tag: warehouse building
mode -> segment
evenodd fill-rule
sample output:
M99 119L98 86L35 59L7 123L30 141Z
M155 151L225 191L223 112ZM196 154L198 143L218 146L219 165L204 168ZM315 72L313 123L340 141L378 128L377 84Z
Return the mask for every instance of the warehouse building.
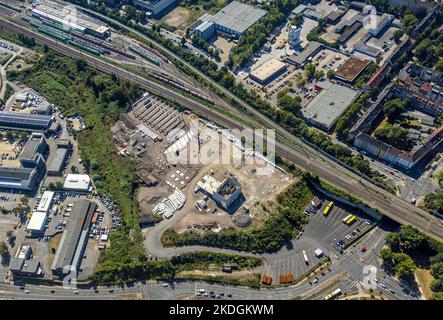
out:
M311 41L306 48L299 52L290 56L286 59L287 62L298 67L302 67L309 62L312 58L314 56L324 47L321 43L315 41Z
M50 191L45 191L43 194L39 204L36 210L32 214L32 216L28 223L26 229L28 232L30 237L35 237L42 236L44 233L47 220L48 216L53 204L54 192Z
M200 20L200 22L191 26L191 31L197 35L204 33L204 38L209 39L218 32L232 36L239 37L249 28L263 18L267 13L267 11L244 3L239 2L234 0L222 9L212 16L208 16Z
M78 271L82 260L85 247L87 243L90 223L96 207L96 203L86 200L78 200L73 206L68 224L66 229L63 233L53 261L51 268L52 273L55 275L62 275L70 273L71 269Z
M358 92L345 86L342 86L328 81L324 81L316 85L316 89L320 91L318 95L303 109L301 111L304 117L312 124L328 132L334 125L339 118L347 109L350 105L358 96Z
M29 131L45 131L49 129L52 123L52 117L49 115L25 114L25 113L10 112L2 111L0 114L0 127L1 129Z
M68 174L65 180L63 188L66 190L77 191L82 192L86 192L90 191L90 178L88 175L84 174Z
M233 1L218 12L212 17L212 21L217 25L217 30L231 35L238 36L242 35L245 31L261 19L267 14L267 10L260 9L253 6L236 1Z
M196 27L194 29L194 33L195 35L204 39L207 40L214 36L216 32L216 26L214 22L209 20L204 20L206 21L200 21Z
M44 156L48 147L47 141L44 135L40 133L32 133L26 144L23 148L17 160L17 166L0 167L0 188L15 189L30 191L35 189L41 179L44 175L46 168Z
M369 64L369 60L361 60L354 57L350 57L336 70L335 77L340 80L351 84L355 82L356 80L362 73Z
M287 65L277 59L273 58L274 59L269 60L258 67L249 73L250 78L262 85L266 85L267 84L283 73L287 70Z
M47 213L42 211L34 211L31 218L28 223L28 224L26 228L29 237L39 237L43 235L45 231L45 228L47 220Z
M42 274L42 269L39 261L34 259L30 260L27 260L23 258L12 257L9 266L9 270L16 276L21 276L32 277L41 276Z
M71 144L69 140L66 140L62 139L57 142L57 148L55 154L52 159L48 166L47 171L48 175L55 176L59 176L61 175L67 158L71 150Z
M29 191L34 189L37 184L39 180L39 175L36 169L26 168L20 168L0 167L0 188L27 190Z
M148 15L152 17L156 17L160 16L164 13L169 9L173 7L177 2L177 0L133 0L132 2L134 6L135 6L147 11Z

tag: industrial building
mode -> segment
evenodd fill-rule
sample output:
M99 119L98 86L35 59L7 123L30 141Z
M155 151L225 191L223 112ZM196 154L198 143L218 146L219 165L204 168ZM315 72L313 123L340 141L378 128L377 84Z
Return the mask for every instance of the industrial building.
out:
M79 200L73 205L69 221L65 230L63 233L52 264L51 270L54 275L61 275L70 273L71 269L78 271L82 260L85 247L86 247L91 220L97 205L93 202L86 200Z
M36 237L43 235L48 216L51 209L54 196L54 192L50 191L45 191L43 194L39 204L36 210L32 214L32 216L28 223L26 229L28 232L30 237Z
M204 39L205 40L207 40L214 36L216 32L216 26L214 22L210 20L203 20L205 21L198 20L200 23L197 24L193 30L195 35Z
M107 25L103 24L98 21L81 14L78 10L72 9L68 6L61 6L55 3L49 2L45 2L38 4L30 11L32 16L33 17L42 20L51 22L63 28L76 31L85 34L85 33L102 38L108 38L111 34L110 29Z
M267 84L286 71L287 65L275 58L267 61L259 66L253 70L249 73L250 78L262 85L266 85Z
M49 164L47 168L47 171L48 175L56 176L60 176L62 173L66 160L71 149L71 144L69 140L59 140L57 143L57 148L54 156Z
M46 168L44 156L48 147L47 141L44 135L40 133L32 133L17 159L16 166L0 167L0 188L17 189L30 191L34 189L44 175Z
M133 5L147 11L147 14L152 17L157 17L159 16L169 9L178 2L176 1L178 0L132 0Z
M328 81L324 81L316 84L315 88L320 91L305 108L300 111L306 119L314 125L327 131L331 129L339 118L347 109L350 105L358 96L358 92L345 86L339 85Z
M361 60L354 57L349 57L344 63L344 64L339 67L335 73L335 77L340 80L351 84L355 82L355 81L362 73L369 64L369 60Z
M256 23L266 15L268 11L243 3L234 0L222 9L212 16L208 16L198 21L190 27L192 32L197 32L194 34L201 36L206 39L210 38L217 32L237 37L241 36L249 28Z
M229 176L222 181L219 181L211 175L207 174L196 184L199 190L206 194L210 197L219 205L225 209L228 209L239 197L242 193L242 186L235 177Z
M294 65L298 67L302 67L309 62L312 58L314 56L324 47L321 43L314 41L310 41L306 48L296 54L294 54L288 57L286 61L289 63Z
M51 115L24 114L26 113L9 112L3 111L0 114L0 127L1 129L29 131L38 131L42 132L49 129L53 121Z
M90 178L88 175L84 174L68 174L65 180L63 187L66 191L67 190L82 192L86 192L90 191Z
M25 260L27 259L14 257L10 259L9 270L16 276L27 276L25 277L41 276L42 274L42 269L39 261L34 259L30 260Z
M369 28L368 33L375 37L376 37L380 34L382 30L384 30L390 26L394 18L391 14L384 13L380 16L376 16L375 22L370 21L375 25L373 27Z

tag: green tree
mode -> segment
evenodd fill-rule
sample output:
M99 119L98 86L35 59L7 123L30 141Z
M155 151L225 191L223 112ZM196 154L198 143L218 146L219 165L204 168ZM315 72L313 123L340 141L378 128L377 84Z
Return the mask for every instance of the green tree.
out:
M405 102L400 99L394 99L386 102L383 107L383 111L384 113L388 118L390 122L393 122L398 115L405 110L407 106L407 102Z
M8 247L5 241L2 241L0 244L0 256L2 256L8 252Z
M390 125L390 124L383 128L377 129L374 133L375 137L391 145L403 150L409 150L412 146L413 142L408 138L409 131L399 126Z
M399 29L395 30L393 34L394 40L394 41L398 43L403 35L404 35L404 31L402 29Z

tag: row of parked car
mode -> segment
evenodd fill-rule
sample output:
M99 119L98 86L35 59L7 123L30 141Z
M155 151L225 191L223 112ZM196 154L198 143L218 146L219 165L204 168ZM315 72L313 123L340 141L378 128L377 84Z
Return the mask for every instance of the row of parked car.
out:
M99 197L100 200L106 207L109 211L112 217L112 228L114 229L118 228L121 224L121 220L120 211L117 205L113 203L107 195L104 195Z

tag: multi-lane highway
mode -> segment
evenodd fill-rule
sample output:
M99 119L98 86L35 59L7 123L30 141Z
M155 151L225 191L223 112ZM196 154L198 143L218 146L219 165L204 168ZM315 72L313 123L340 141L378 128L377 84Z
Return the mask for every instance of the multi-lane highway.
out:
M254 113L260 121L271 129L275 129L278 135L285 139L285 145L277 141L275 148L277 153L293 162L300 167L320 176L325 181L363 200L373 207L378 209L384 214L402 224L412 225L429 235L443 241L443 224L435 217L363 179L351 171L320 154L253 108L248 105L248 110ZM187 107L191 110L199 113L229 128L236 128L241 130L245 128L243 124L212 108L183 94L111 64L96 57L82 52L10 21L3 11L0 11L0 26L5 30L12 33L21 33L35 38L36 42L45 44L49 47L62 54L74 58L80 58L86 61L89 65L109 74L114 74L120 77L137 83L148 90L156 94L167 97Z

